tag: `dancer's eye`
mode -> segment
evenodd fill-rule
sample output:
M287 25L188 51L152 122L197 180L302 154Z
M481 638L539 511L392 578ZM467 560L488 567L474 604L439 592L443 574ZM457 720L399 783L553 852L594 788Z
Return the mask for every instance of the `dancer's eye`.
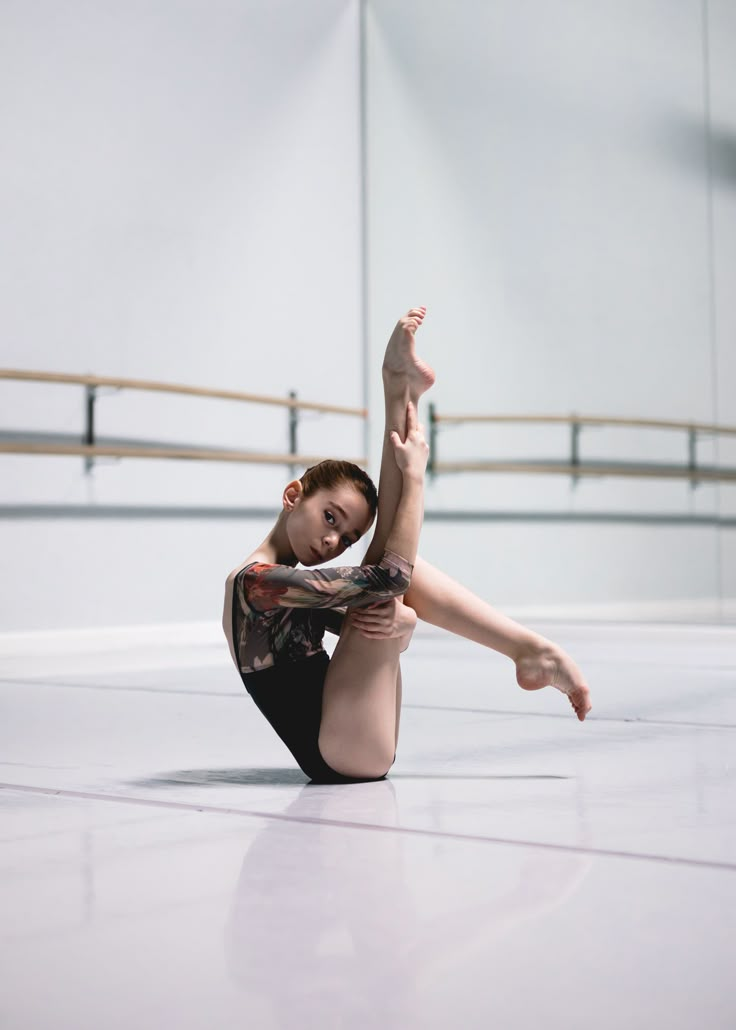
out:
M329 510L325 510L325 517L327 521L330 525L335 525L335 517Z
M352 541L347 537L343 536L342 541L342 543L345 549L349 549L352 544Z

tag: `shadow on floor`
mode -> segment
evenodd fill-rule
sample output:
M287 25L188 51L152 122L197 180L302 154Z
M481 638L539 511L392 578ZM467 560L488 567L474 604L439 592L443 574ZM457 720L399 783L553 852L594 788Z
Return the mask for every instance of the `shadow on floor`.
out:
M309 781L299 768L233 768L231 769L201 769L175 770L162 773L157 776L139 778L130 783L135 786L155 788L168 787L177 787L186 784L205 786L211 785L215 786L230 785L236 786L249 785L297 785L302 786Z
M308 781L304 773L297 768L233 768L229 769L203 769L173 770L156 776L139 778L129 782L131 786L149 788L179 787L185 784L203 786L242 785L305 785ZM418 780L565 780L571 777L551 774L488 774L462 773L450 774L426 772L391 772L388 779Z

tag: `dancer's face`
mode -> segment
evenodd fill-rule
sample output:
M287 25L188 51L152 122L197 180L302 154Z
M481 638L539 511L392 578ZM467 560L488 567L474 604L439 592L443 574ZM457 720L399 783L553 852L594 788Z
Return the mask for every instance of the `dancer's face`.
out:
M305 566L319 565L341 554L367 532L373 520L368 503L361 493L348 481L343 481L332 487L320 489L310 496L305 498L301 483L294 481L286 489L283 496L283 506L288 515L286 527L290 545L298 561Z

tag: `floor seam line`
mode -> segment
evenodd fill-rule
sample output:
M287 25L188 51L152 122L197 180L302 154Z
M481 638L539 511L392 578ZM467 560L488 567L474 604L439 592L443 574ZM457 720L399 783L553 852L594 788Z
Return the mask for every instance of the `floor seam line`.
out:
M160 799L53 788L0 782L0 789L65 798L129 804L211 814L228 815L348 829L366 830L442 839L532 848L601 857L653 862L670 865L717 869L736 873L736 863L713 860L688 858L601 848L590 848L574 845L495 837L478 834L466 834L448 831L319 818L258 811L226 806L217 806L192 802L171 802Z
M127 686L123 687L112 685L62 683L44 680L17 680L0 678L0 683L15 686L39 686L55 688L112 691L127 693L146 693L164 695L175 695L186 697L231 698L239 701L246 696L244 692L230 691L185 691L168 688ZM502 710L453 706L420 704L405 701L402 705L402 711L406 709L513 717L570 719L570 714L565 712L529 712L517 710ZM693 728L732 730L736 728L736 724L707 723L688 721L654 719L635 717L593 716L588 721L592 723L615 723Z

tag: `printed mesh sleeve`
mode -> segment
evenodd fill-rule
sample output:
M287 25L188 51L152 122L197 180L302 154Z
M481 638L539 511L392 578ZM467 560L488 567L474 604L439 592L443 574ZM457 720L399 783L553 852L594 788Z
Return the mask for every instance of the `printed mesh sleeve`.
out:
M257 611L266 611L278 608L316 608L363 607L401 595L409 588L413 566L400 556L387 550L379 564L353 567L336 567L316 569L296 569L289 566L254 563L241 572L243 593L249 606Z

